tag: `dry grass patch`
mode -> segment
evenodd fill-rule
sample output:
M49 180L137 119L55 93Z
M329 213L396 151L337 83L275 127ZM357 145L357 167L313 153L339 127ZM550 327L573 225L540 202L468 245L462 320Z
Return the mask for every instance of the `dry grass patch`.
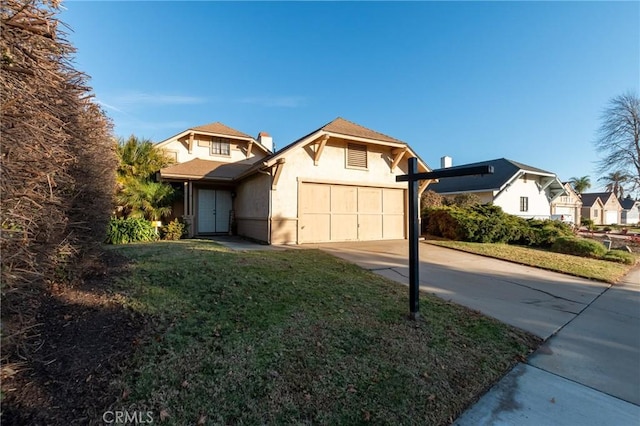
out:
M541 249L495 243L477 243L443 240L429 240L427 243L463 251L504 260L548 270L610 283L615 283L625 275L633 266L609 261L587 258L553 252Z
M424 319L416 322L407 319L407 288L317 250L231 252L209 241L180 241L112 248L135 262L120 283L131 307L152 317L155 325L139 345L135 358L120 383L127 398L121 404L151 410L157 420L162 412L167 424L192 424L204 417L210 424L349 424L370 422L376 424L448 424L513 365L527 355L539 343L539 339L470 310L424 294L421 303Z

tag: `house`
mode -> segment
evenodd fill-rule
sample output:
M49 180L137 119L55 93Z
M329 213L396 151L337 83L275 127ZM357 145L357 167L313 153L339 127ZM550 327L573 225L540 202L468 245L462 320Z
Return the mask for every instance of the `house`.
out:
M580 195L583 203L582 212L583 217L593 220L594 224L598 225L619 224L621 221L622 206L613 192L601 192L599 193L584 193Z
M640 223L640 200L633 200L629 195L625 198L619 198L619 202L622 208L620 224L628 225Z
M561 220L579 225L581 222L581 217L582 201L580 197L569 182L565 182L563 185L565 192L565 194L558 197L551 202L551 216L560 216Z
M407 238L407 184L396 182L396 176L407 174L408 158L417 157L416 153L404 142L341 118L337 118L276 152L272 152L272 139L264 131L255 138L220 123L190 128L156 145L178 162L159 171L160 179L182 187L184 196L175 207L176 216L181 216L188 222L191 237L235 232L239 235L270 244L293 244L338 241L391 239ZM418 158L419 172L430 171L427 165ZM429 182L420 183L420 191L424 191Z
M429 185L429 189L447 197L453 197L459 194L476 194L482 203L492 203L502 208L506 213L526 218L534 218L549 219L551 210L550 204L559 197L565 194L565 188L555 174L504 158L468 164L459 167L493 166L494 170L493 174L481 176L467 176L444 179L438 183ZM450 157L443 157L441 167L450 167Z

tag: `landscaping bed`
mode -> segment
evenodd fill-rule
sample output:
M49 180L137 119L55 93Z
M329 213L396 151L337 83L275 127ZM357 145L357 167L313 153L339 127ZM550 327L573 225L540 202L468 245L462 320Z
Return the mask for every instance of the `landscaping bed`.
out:
M115 405L152 413L155 420L173 424L308 424L349 424L370 422L376 424L449 424L518 361L524 359L541 341L537 338L465 308L424 294L420 303L424 317L417 322L407 319L408 300L407 288L317 250L232 252L209 241L181 241L115 247L111 250L132 259L128 273L117 278L124 305L150 321L127 367L115 383L121 397Z

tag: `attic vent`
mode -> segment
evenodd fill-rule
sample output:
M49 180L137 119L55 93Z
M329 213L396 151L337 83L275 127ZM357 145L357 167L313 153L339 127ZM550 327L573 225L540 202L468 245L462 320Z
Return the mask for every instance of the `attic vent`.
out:
M347 167L367 168L367 149L366 145L348 143L347 148Z

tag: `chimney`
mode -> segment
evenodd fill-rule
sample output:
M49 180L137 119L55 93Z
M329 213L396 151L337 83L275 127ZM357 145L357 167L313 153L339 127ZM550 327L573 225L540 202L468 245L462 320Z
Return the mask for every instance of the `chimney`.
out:
M447 168L452 167L452 157L448 156L444 156L442 157L441 158L441 168Z
M268 133L263 131L258 134L257 140L260 144L267 148L269 151L274 152L274 147L272 138Z

